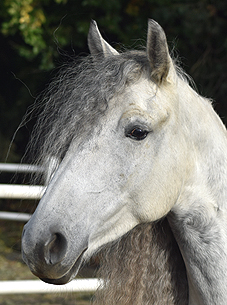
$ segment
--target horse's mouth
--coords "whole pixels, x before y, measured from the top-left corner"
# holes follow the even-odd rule
[[[87,249],[85,249],[80,255],[79,257],[71,268],[61,277],[56,279],[48,278],[39,278],[43,281],[50,284],[59,285],[63,285],[67,283],[75,277],[79,270],[83,262],[83,258],[84,254],[85,253]]]

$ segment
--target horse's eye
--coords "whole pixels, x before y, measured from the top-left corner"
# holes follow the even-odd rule
[[[140,140],[142,140],[146,138],[148,134],[148,131],[143,129],[139,127],[134,127],[133,129],[128,132],[126,136],[131,138],[131,139],[139,141]]]

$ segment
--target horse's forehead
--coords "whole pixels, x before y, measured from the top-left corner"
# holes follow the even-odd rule
[[[151,85],[150,87],[147,81],[142,81],[127,85],[122,91],[114,95],[112,99],[109,100],[108,105],[109,113],[112,117],[112,118],[120,112],[123,114],[124,112],[131,111],[131,109],[136,109],[134,108],[143,109],[145,112],[147,108],[147,101],[150,97],[154,95],[154,87],[153,89]]]
[[[141,78],[143,79],[141,79],[135,83],[132,84],[127,87],[124,94],[128,96],[130,101],[135,100],[133,101],[140,104],[145,102],[145,100],[152,96],[155,96],[157,91],[156,86],[152,81],[145,79]]]
[[[121,112],[122,118],[127,117],[139,116],[143,116],[149,120],[149,117],[158,119],[158,117],[162,116],[166,116],[172,106],[169,100],[170,100],[168,96],[159,89],[156,84],[155,84],[150,80],[146,79],[142,79],[130,85],[119,95],[113,99],[112,107],[110,106],[115,114],[117,113],[116,109],[117,109]],[[118,104],[116,108],[116,102]]]

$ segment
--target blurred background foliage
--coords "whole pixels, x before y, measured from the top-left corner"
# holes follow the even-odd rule
[[[0,7],[0,145],[0,161],[5,161],[9,145],[17,128],[18,127],[27,108],[35,102],[35,98],[45,87],[54,74],[57,67],[74,56],[88,54],[87,43],[87,35],[91,18],[96,20],[104,38],[116,48],[121,49],[123,44],[126,48],[135,48],[146,44],[147,19],[152,18],[159,22],[166,32],[170,48],[179,60],[181,65],[194,80],[200,93],[215,100],[215,108],[224,120],[227,115],[226,97],[227,93],[227,2],[222,0],[186,0],[182,1],[172,0],[67,0],[0,0]],[[34,120],[30,120],[15,135],[7,162],[18,162],[24,153]]]

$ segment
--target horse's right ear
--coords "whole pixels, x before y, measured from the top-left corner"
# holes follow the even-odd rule
[[[149,61],[151,69],[151,77],[159,86],[163,81],[167,80],[168,76],[174,69],[171,57],[170,57],[167,43],[166,36],[163,29],[158,23],[151,19],[149,19],[148,22],[147,46],[147,57]]]
[[[91,54],[95,60],[101,59],[110,55],[115,55],[119,54],[116,50],[107,43],[102,37],[97,26],[97,24],[93,19],[90,24],[90,27],[88,35],[88,43],[89,49]]]

